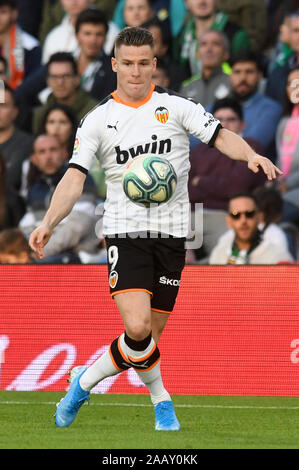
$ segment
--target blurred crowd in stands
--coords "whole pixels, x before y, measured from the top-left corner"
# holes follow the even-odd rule
[[[157,68],[152,81],[157,85],[171,89],[201,104],[218,118],[223,126],[240,135],[259,153],[270,158],[284,173],[275,182],[269,183],[261,172],[256,175],[248,169],[246,163],[232,160],[190,136],[190,161],[189,194],[195,216],[202,216],[203,242],[201,247],[187,250],[186,260],[188,264],[263,264],[296,263],[299,256],[299,0],[0,0],[0,80],[4,82],[3,97],[0,103],[0,263],[106,263],[106,252],[98,215],[106,194],[105,176],[97,160],[88,175],[82,195],[67,218],[57,227],[46,249],[45,260],[37,260],[29,250],[27,241],[30,233],[42,220],[54,190],[66,170],[72,153],[77,125],[84,115],[116,88],[116,78],[111,66],[114,38],[124,26],[143,26],[151,31],[154,38]]]

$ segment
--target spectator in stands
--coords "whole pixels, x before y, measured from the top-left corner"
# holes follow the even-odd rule
[[[58,52],[51,57],[47,65],[47,84],[53,90],[48,97],[46,103],[36,110],[33,121],[33,131],[36,133],[40,125],[44,115],[49,106],[55,103],[61,103],[70,106],[76,114],[78,121],[91,109],[97,104],[97,101],[93,99],[90,95],[80,87],[80,77],[78,73],[77,65],[75,60],[71,54],[64,52]]]
[[[0,54],[5,57],[7,64],[7,81],[11,88],[15,89],[22,83],[23,79],[32,73],[35,69],[39,67],[41,59],[41,48],[38,40],[26,32],[22,30],[20,26],[16,23],[18,13],[16,0],[0,0]]]
[[[283,222],[290,222],[299,223],[299,85],[299,65],[292,70],[288,74],[286,90],[285,104],[283,116],[278,126],[276,139],[278,158],[278,163],[284,174],[279,178],[279,189],[284,199]]]
[[[5,99],[4,103],[0,103],[0,151],[2,154],[5,162],[7,183],[17,191],[20,189],[21,182],[22,164],[31,152],[32,148],[33,136],[21,130],[16,126],[15,122],[19,112],[15,102],[13,90],[5,82]]]
[[[78,72],[81,78],[81,86],[85,91],[90,92],[91,96],[100,101],[116,89],[116,74],[112,71],[111,60],[105,53],[103,49],[108,29],[108,24],[105,15],[100,11],[96,9],[86,9],[78,17],[75,27],[76,36],[79,48],[74,54],[78,68]]]
[[[171,52],[170,41],[164,32],[161,22],[155,18],[141,25],[152,33],[154,41],[154,56],[163,61],[168,70],[167,74],[169,78],[169,88],[175,91],[179,91],[182,83],[187,77],[183,69],[180,65],[176,63],[172,57]]]
[[[46,65],[52,54],[60,51],[73,52],[77,49],[78,44],[75,32],[75,25],[78,17],[81,12],[89,7],[93,2],[93,0],[79,0],[75,1],[71,0],[60,0],[63,7],[66,13],[61,23],[53,28],[47,35],[43,46],[42,63]],[[117,27],[110,21],[108,36],[107,34],[105,45],[105,53],[109,55],[112,52],[113,42],[116,35],[119,31]]]
[[[30,158],[32,164],[28,174],[28,192],[26,202],[27,208],[27,212],[21,220],[19,226],[27,239],[31,232],[40,222],[49,206],[52,195],[57,185],[67,169],[65,154],[59,143],[58,139],[53,136],[45,135],[39,135],[34,142],[34,149]],[[75,205],[72,211],[62,224],[54,232],[46,252],[47,256],[59,254],[61,262],[63,262],[64,252],[79,250],[80,243],[90,238],[90,233],[94,234],[95,218],[95,207],[97,199],[96,191],[91,177],[87,178],[82,195]],[[90,241],[90,249],[93,250],[98,241],[95,236]]]
[[[170,82],[170,78],[169,76],[167,64],[165,63],[163,59],[157,59],[156,69],[155,70],[152,77],[152,81],[154,84],[163,88],[169,88]]]
[[[43,44],[47,35],[53,28],[61,23],[66,12],[60,0],[43,0],[42,21],[39,30],[39,37],[42,44]],[[113,16],[117,0],[95,0],[91,2],[91,6],[93,6],[104,12],[109,21]]]
[[[234,265],[246,264],[261,265],[271,265],[280,263],[293,261],[291,254],[283,248],[263,238],[258,226],[259,222],[259,212],[257,204],[253,195],[242,193],[231,197],[228,205],[227,224],[230,229],[229,236],[226,234],[222,235],[212,252],[209,260],[209,264],[214,265],[225,265],[229,264]]]
[[[79,123],[72,108],[66,105],[57,103],[49,107],[45,113],[41,126],[38,130],[37,134],[44,134],[56,136],[59,142],[59,143],[65,154],[65,158],[67,159],[71,157],[73,149],[76,131]]]
[[[284,66],[288,61],[293,52],[291,48],[290,37],[290,20],[291,14],[290,13],[286,13],[280,26],[278,38],[270,61],[269,68],[269,74],[271,74],[275,68]]]
[[[171,34],[170,17],[170,10],[173,9],[173,16],[179,12],[180,12],[180,5],[179,8],[175,8],[172,4],[180,4],[185,0],[119,0],[115,9],[113,20],[120,30],[127,26],[140,26],[144,23],[154,18],[158,20],[161,24],[163,29],[163,33],[166,38],[170,38]]]
[[[289,58],[285,64],[280,67],[276,67],[270,75],[267,82],[266,93],[269,97],[277,101],[283,105],[285,100],[285,90],[287,79],[288,74],[292,68],[299,64],[299,9],[295,11],[290,13],[289,20],[289,37],[290,47],[293,53]]]
[[[229,198],[234,194],[241,191],[246,191],[250,192],[257,187],[265,185],[265,176],[260,173],[254,174],[249,170],[246,163],[229,159],[224,156],[220,151],[213,147],[200,143],[191,150],[190,157],[190,162],[191,166],[189,176],[189,197],[191,203],[203,203],[203,241],[206,253],[209,254],[219,238],[226,230],[226,211]],[[220,122],[222,126],[237,134],[241,135],[245,125],[243,118],[242,108],[238,101],[231,98],[225,98],[216,102],[212,109],[213,114]],[[263,150],[259,143],[250,138],[245,138],[248,144],[259,154],[263,154]]]
[[[0,264],[29,264],[33,262],[32,252],[25,237],[20,229],[16,228],[10,228],[0,232]]]
[[[291,231],[283,230],[280,225],[279,225],[282,219],[283,209],[283,199],[279,191],[275,188],[263,186],[258,188],[253,192],[260,212],[260,220],[259,227],[264,239],[281,247],[290,252],[294,259],[296,259],[296,241]]]
[[[105,53],[103,49],[107,30],[107,22],[105,17],[101,11],[89,8],[81,12],[78,17],[75,27],[77,41],[79,46],[73,54],[77,64],[78,72],[80,76],[80,84],[83,90],[89,92],[92,97],[99,101],[103,99],[116,88],[116,77],[111,66],[111,60]],[[18,98],[26,101],[29,106],[35,105],[36,98],[37,94],[44,104],[50,91],[49,86],[47,89],[47,65],[42,65],[40,69],[21,85],[16,92]]]
[[[8,183],[6,177],[6,169],[4,160],[2,155],[0,153],[0,231],[8,228],[17,227],[20,220],[24,214],[25,210],[25,206],[24,202],[15,189],[11,188]]]
[[[201,67],[202,71],[184,82],[181,89],[181,93],[186,97],[190,98],[206,107],[218,99],[222,99],[228,95],[231,89],[231,82],[230,80],[227,61],[229,57],[229,45],[226,37],[221,31],[211,30],[204,33],[200,38],[198,51],[200,56]]]
[[[243,137],[251,137],[259,142],[263,147],[266,154],[273,160],[275,159],[275,154],[273,150],[275,143],[275,134],[282,112],[282,106],[272,99],[259,92],[259,85],[262,78],[262,72],[259,57],[257,54],[250,52],[242,52],[232,58],[231,62],[232,66],[232,72],[230,76],[233,96],[242,103],[244,118],[246,125],[243,131]]]
[[[230,55],[234,55],[241,50],[249,49],[250,45],[247,33],[236,24],[230,21],[225,13],[217,10],[217,4],[216,0],[207,0],[199,2],[198,0],[186,0],[185,3],[189,13],[187,20],[182,30],[176,39],[174,45],[174,50],[175,58],[185,67],[190,70],[190,76],[199,72],[198,67],[198,47],[199,41],[203,33],[210,29],[221,31],[228,37],[230,48]]]
[[[235,0],[218,0],[217,4],[219,9],[228,15],[229,20],[239,25],[243,29],[245,30],[249,37],[250,41],[250,48],[255,51],[259,51],[262,50],[265,44],[267,36],[267,9],[264,1],[258,0]]]

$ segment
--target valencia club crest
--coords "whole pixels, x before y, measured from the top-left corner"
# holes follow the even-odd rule
[[[164,107],[160,107],[155,110],[155,116],[157,120],[163,124],[165,124],[167,121],[169,117],[169,111]]]

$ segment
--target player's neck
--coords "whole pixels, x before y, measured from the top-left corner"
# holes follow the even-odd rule
[[[124,103],[132,104],[136,104],[146,102],[151,95],[154,87],[151,83],[148,88],[141,94],[143,95],[136,95],[132,96],[132,95],[127,93],[123,88],[118,85],[115,93],[120,101]]]

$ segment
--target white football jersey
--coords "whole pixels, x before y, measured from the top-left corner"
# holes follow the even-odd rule
[[[193,135],[212,146],[221,127],[220,122],[204,109],[201,105],[168,90],[152,85],[149,95],[141,102],[134,104],[121,102],[115,91],[111,94],[85,116],[78,127],[73,153],[69,165],[87,173],[93,162],[94,157],[98,158],[106,176],[107,194],[104,209],[103,231],[105,235],[146,231],[159,232],[179,237],[187,237],[189,221],[188,173],[190,168],[189,157],[189,134]],[[177,176],[177,187],[171,199],[166,203],[147,208],[128,199],[122,187],[122,174],[131,159],[141,154],[158,155],[168,159],[175,169]]]

